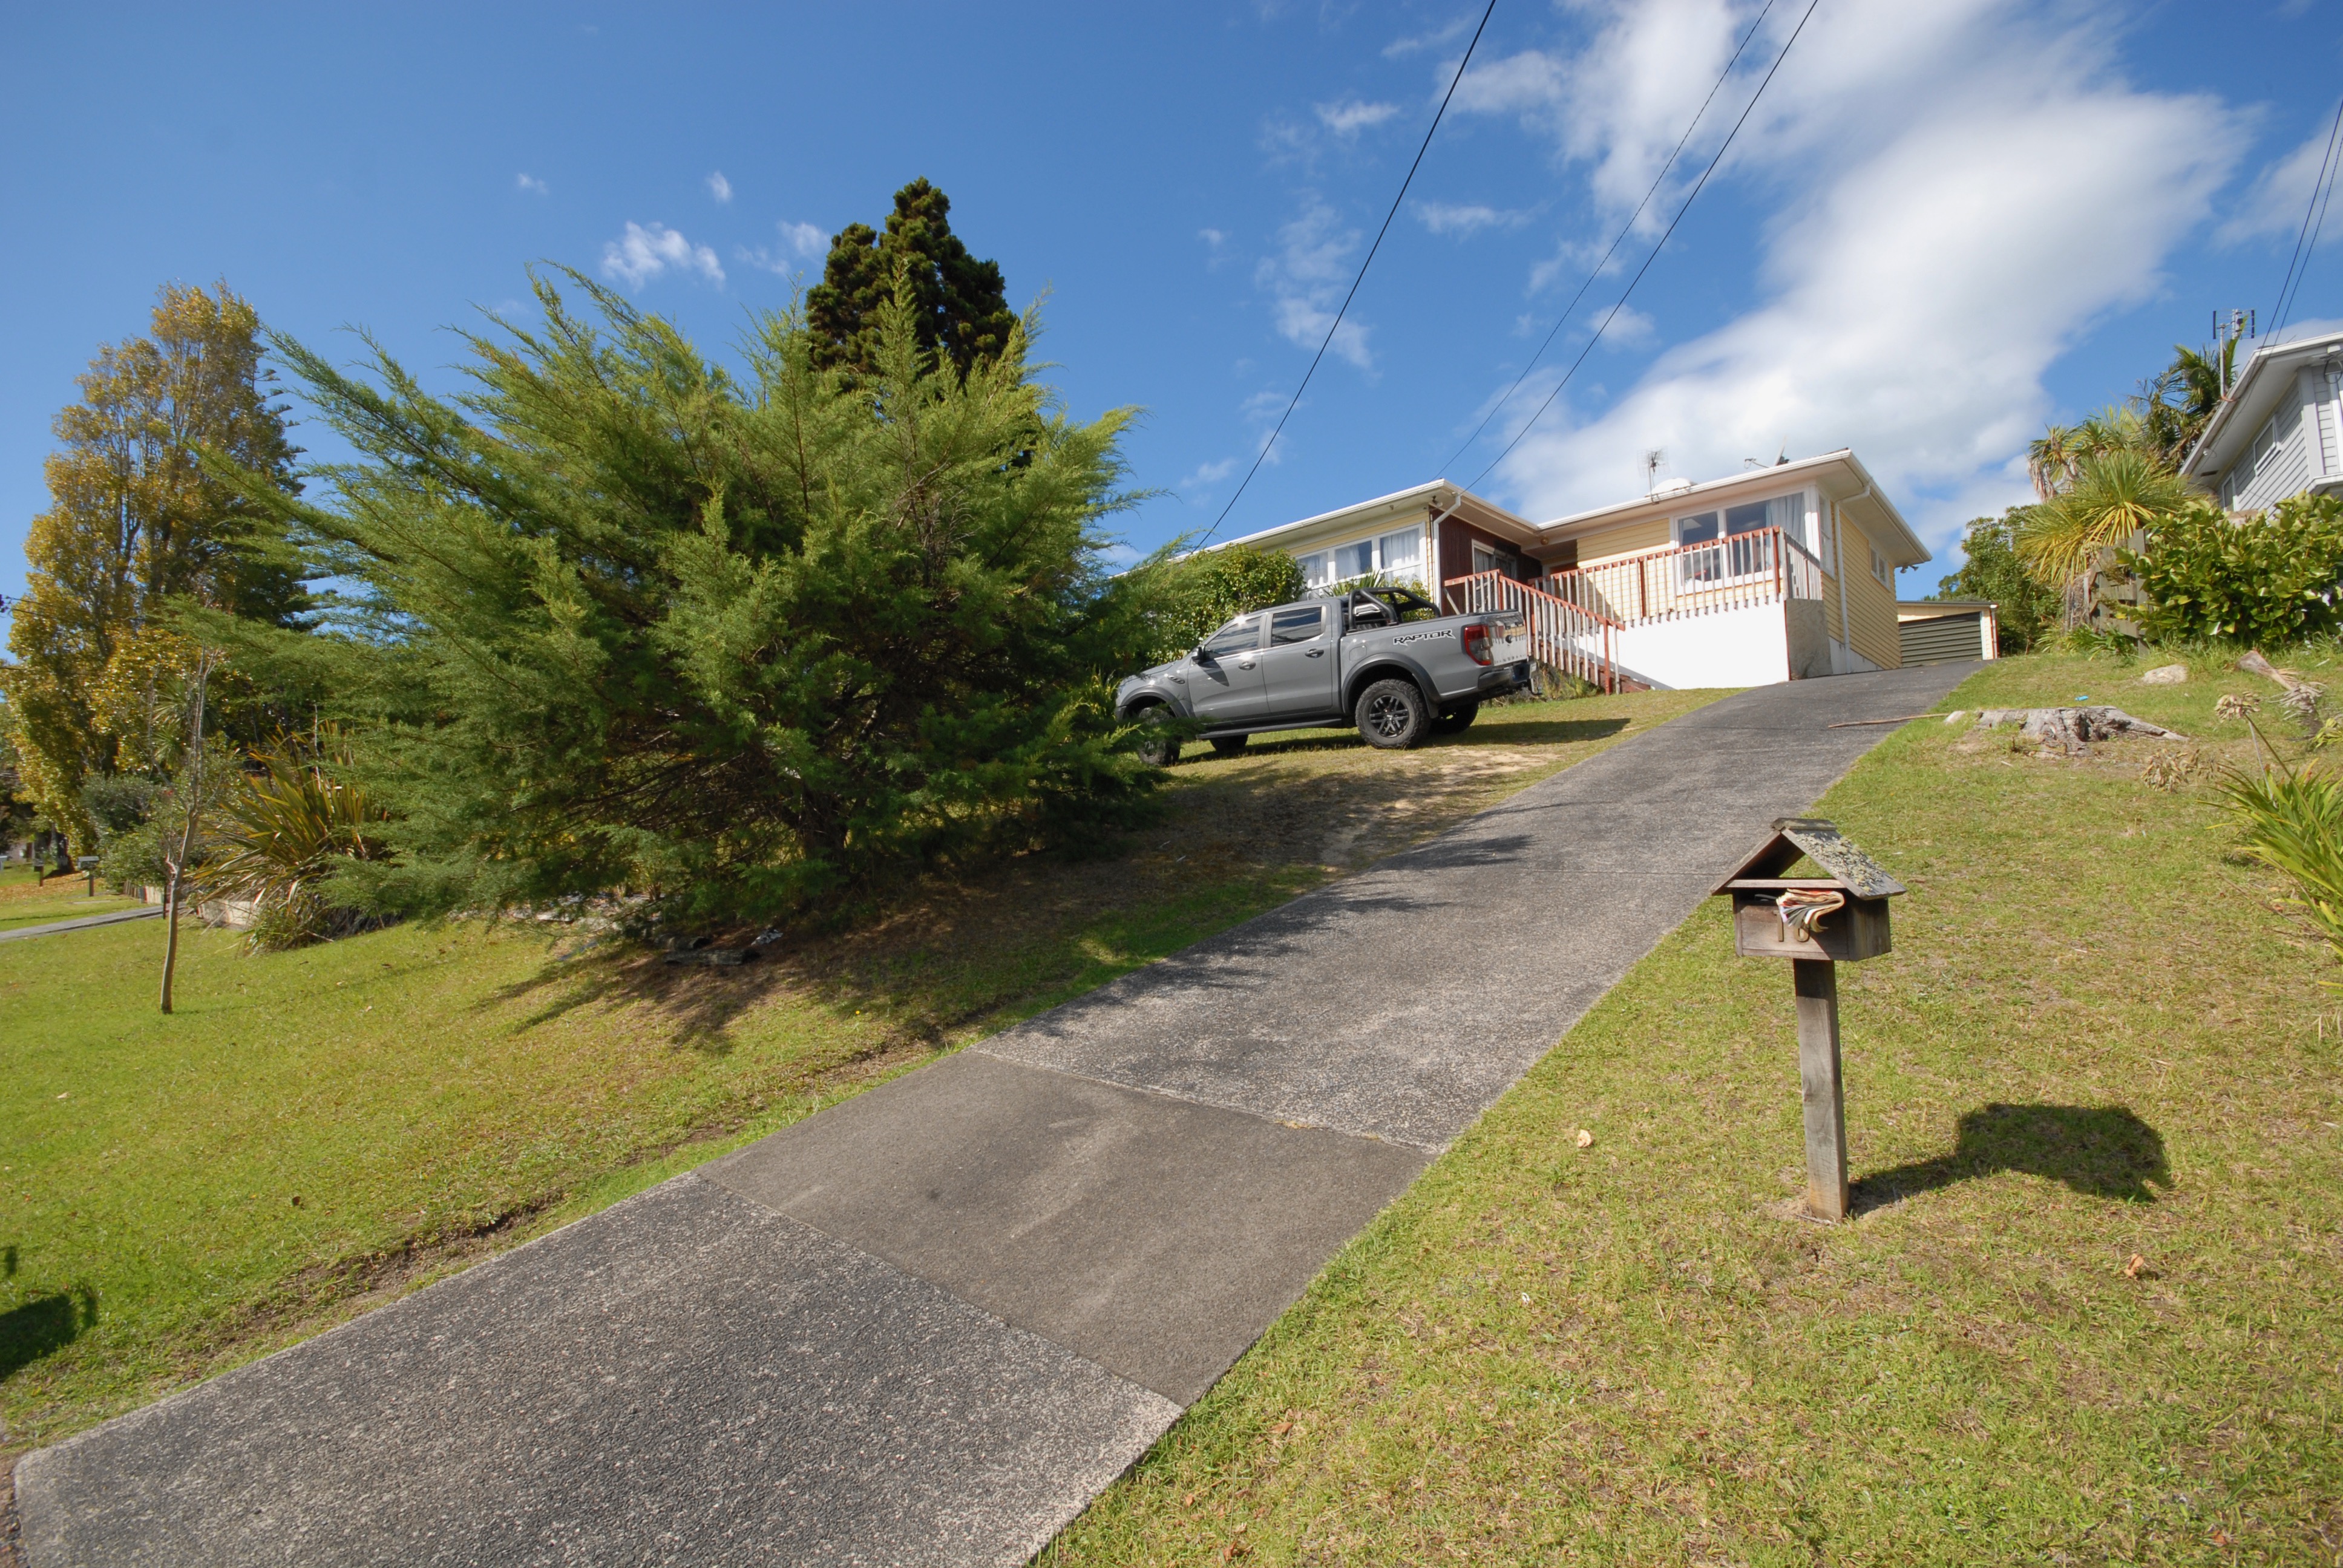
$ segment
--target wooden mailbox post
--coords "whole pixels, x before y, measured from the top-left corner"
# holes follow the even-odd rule
[[[1810,1211],[1825,1221],[1843,1221],[1850,1205],[1835,965],[1876,957],[1890,950],[1889,898],[1906,890],[1826,819],[1785,818],[1713,893],[1732,898],[1736,951],[1740,956],[1787,958],[1792,963],[1796,1005]],[[1803,856],[1830,874],[1820,878],[1785,878],[1781,874]]]

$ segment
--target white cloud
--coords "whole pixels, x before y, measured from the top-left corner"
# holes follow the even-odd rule
[[[814,224],[782,221],[777,224],[781,244],[775,249],[741,247],[735,252],[740,260],[759,268],[787,276],[799,271],[803,261],[824,255],[829,246],[829,235]]]
[[[1448,44],[1463,35],[1472,24],[1472,15],[1468,11],[1444,27],[1427,34],[1404,36],[1394,40],[1384,47],[1382,53],[1386,59],[1396,59]]]
[[[720,285],[726,277],[715,252],[708,246],[690,244],[682,234],[656,222],[647,226],[628,221],[621,237],[606,245],[601,268],[606,276],[620,279],[636,288],[672,269],[680,272],[695,272]]]
[[[1178,487],[1185,489],[1215,484],[1230,476],[1237,466],[1238,460],[1235,457],[1201,464],[1196,469],[1178,482]]]
[[[1515,227],[1526,220],[1527,215],[1476,204],[1467,205],[1423,202],[1413,206],[1414,216],[1433,233],[1468,236],[1484,228],[1494,227]]]
[[[2014,457],[2051,411],[2043,375],[2097,319],[2154,296],[2171,246],[2204,222],[2243,140],[2237,116],[2208,97],[2136,91],[2107,68],[2104,16],[2068,10],[2064,32],[2029,24],[1999,0],[1911,0],[1896,8],[1841,10],[1804,36],[1728,164],[1773,203],[1777,216],[1755,236],[1759,304],[1735,321],[1666,353],[1616,403],[1574,427],[1567,396],[1504,465],[1506,485],[1534,515],[1556,516],[1641,492],[1640,453],[1664,447],[1678,475],[1701,479],[1737,472],[1743,457],[1787,446],[1793,457],[1851,445],[1932,545],[1950,543],[1964,518],[2023,498],[2023,473]],[[1675,136],[1698,99],[1670,126],[1649,96],[1624,88],[1597,111],[1562,106],[1557,146],[1615,206],[1630,206]],[[1558,66],[1571,81],[1644,81],[1650,36],[1666,35],[1713,74],[1738,19],[1698,0],[1619,11],[1586,55]],[[1663,256],[1661,268],[1743,265],[1733,256]]]
[[[1313,105],[1313,108],[1321,123],[1338,136],[1354,137],[1360,131],[1378,126],[1398,114],[1398,106],[1388,103],[1372,103],[1353,99],[1332,104]]]
[[[1215,228],[1209,227],[1199,230],[1199,236],[1212,249],[1218,250],[1225,244],[1228,236],[1224,231]]]
[[[2275,234],[2290,239],[2300,232],[2305,214],[2327,156],[2333,124],[2330,116],[2308,140],[2262,171],[2217,236],[2224,244],[2232,244]]]
[[[729,180],[719,171],[709,173],[705,182],[713,198],[719,204],[729,203],[732,197],[733,192]]]
[[[1342,227],[1337,212],[1322,201],[1312,196],[1300,215],[1279,230],[1279,250],[1258,264],[1255,283],[1273,296],[1276,329],[1290,341],[1315,352],[1335,320],[1335,309],[1351,282],[1350,258],[1359,246],[1359,234]],[[1373,368],[1366,326],[1350,317],[1334,331],[1330,351],[1363,371]]]
[[[549,186],[546,182],[523,172],[517,176],[517,188],[521,191],[542,196],[549,194]]]

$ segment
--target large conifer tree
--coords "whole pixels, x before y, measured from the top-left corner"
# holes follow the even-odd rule
[[[950,198],[923,177],[898,190],[882,234],[857,222],[834,236],[821,283],[807,292],[806,317],[814,336],[814,363],[821,368],[842,367],[867,374],[877,370],[879,313],[891,300],[899,268],[909,277],[919,347],[944,357],[963,375],[980,359],[996,358],[1005,350],[1019,318],[1007,304],[1003,276],[996,262],[976,258],[950,227]]]
[[[1021,327],[963,375],[922,348],[916,286],[905,267],[895,298],[878,310],[870,369],[850,374],[817,366],[822,336],[786,312],[760,321],[739,377],[707,360],[670,325],[573,274],[595,309],[584,317],[541,280],[542,326],[473,338],[475,389],[458,404],[434,399],[387,358],[360,380],[289,341],[278,346],[317,404],[366,459],[330,473],[334,508],[278,502],[316,543],[317,567],[365,590],[357,618],[307,635],[257,635],[244,658],[284,657],[283,676],[316,685],[357,732],[358,769],[396,814],[397,865],[354,867],[336,880],[384,910],[498,909],[618,887],[656,888],[674,918],[706,923],[778,918],[944,854],[1051,842],[1123,817],[1159,777],[1131,755],[1099,679],[1130,651],[1121,594],[1101,570],[1099,521],[1122,505],[1117,441],[1129,412],[1072,424],[1027,373]]]

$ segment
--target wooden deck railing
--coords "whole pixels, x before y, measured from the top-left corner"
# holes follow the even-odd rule
[[[1524,619],[1534,660],[1609,692],[1619,689],[1612,635],[1617,624],[1600,612],[1591,611],[1528,583],[1492,571],[1449,579],[1443,584],[1446,610],[1450,613],[1514,613]]]
[[[1819,599],[1824,596],[1820,564],[1797,540],[1778,528],[1764,528],[1701,543],[1654,551],[1547,576],[1534,585],[1543,592],[1624,627],[1725,611],[1789,598]]]

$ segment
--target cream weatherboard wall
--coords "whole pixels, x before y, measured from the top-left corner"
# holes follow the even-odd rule
[[[1835,573],[1825,571],[1825,614],[1832,636],[1874,668],[1901,668],[1901,643],[1896,622],[1892,564],[1885,568],[1885,582],[1871,569],[1873,560],[1887,561],[1873,541],[1843,508],[1834,504],[1829,508],[1840,535]],[[1839,628],[1840,579],[1844,578],[1846,631]]]

